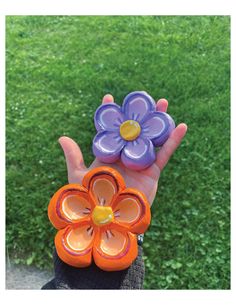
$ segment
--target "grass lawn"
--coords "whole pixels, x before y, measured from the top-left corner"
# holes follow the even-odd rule
[[[159,190],[152,208],[152,223],[144,239],[144,247],[146,271],[145,288],[154,289],[230,289],[230,18],[209,16],[116,17],[28,16],[10,16],[6,18],[7,102],[6,119],[7,133],[6,140],[7,152],[7,183],[6,216],[7,220],[6,243],[9,257],[17,263],[31,264],[44,268],[52,268],[52,255],[54,231],[47,217],[47,207],[51,196],[58,188],[67,183],[67,173],[64,157],[56,140],[62,135],[70,136],[80,144],[88,165],[93,159],[91,144],[95,131],[93,124],[93,115],[104,94],[111,93],[120,105],[126,93],[143,89],[157,99],[163,97],[169,100],[169,112],[177,123],[184,122],[188,124],[188,133],[182,144],[163,172],[159,184]]]

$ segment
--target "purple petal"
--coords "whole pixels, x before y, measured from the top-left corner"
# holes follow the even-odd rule
[[[142,136],[148,138],[152,141],[155,146],[160,146],[164,144],[164,143],[168,138],[170,134],[175,127],[175,124],[173,120],[167,113],[163,112],[154,112],[147,117],[145,122],[143,123],[142,124]]]
[[[121,159],[125,166],[133,170],[141,170],[151,165],[155,160],[156,156],[154,147],[152,143],[149,139],[144,139],[140,137],[135,140],[131,142],[127,142],[121,154]]]
[[[122,110],[125,115],[126,119],[134,120],[139,122],[143,122],[147,115],[151,112],[155,111],[155,102],[151,96],[150,96],[145,92],[140,92],[136,91],[138,92],[133,92],[127,95],[124,100],[122,107]]]
[[[119,129],[120,125],[124,120],[124,115],[122,114],[120,106],[114,103],[107,103],[109,104],[104,104],[99,107],[96,111],[94,117],[95,126],[98,132],[100,130],[105,130],[114,131]]]
[[[121,138],[118,132],[101,131],[97,133],[97,134],[93,140],[93,152],[96,157],[102,162],[108,163],[112,163],[118,160],[120,156],[120,152],[124,146],[125,145],[125,141]]]

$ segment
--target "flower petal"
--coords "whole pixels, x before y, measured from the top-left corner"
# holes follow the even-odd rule
[[[155,151],[154,147],[152,143],[149,139],[145,139],[141,137],[140,137],[135,140],[131,142],[128,142],[122,151],[121,155],[121,159],[125,166],[128,168],[135,170],[141,170],[149,166],[154,162],[156,157],[155,155]]]
[[[81,186],[77,184],[68,184],[59,189],[53,196],[49,203],[48,210],[48,215],[51,222],[55,228],[60,229],[65,227],[69,224],[73,223],[77,223],[79,221],[84,220],[89,218],[89,215],[93,205],[89,199],[88,193],[86,189]]]
[[[89,222],[85,222],[79,226],[75,227],[69,226],[62,230],[58,231],[58,232],[55,238],[55,244],[58,255],[64,262],[72,266],[79,267],[85,267],[90,265],[92,260],[92,251],[93,243],[95,236],[95,231]]]
[[[121,192],[112,206],[116,222],[121,225],[126,227],[130,232],[138,234],[144,233],[147,229],[151,221],[151,217],[150,206],[144,194],[137,190],[128,187],[125,191]]]
[[[139,122],[143,122],[147,115],[151,112],[155,111],[155,102],[152,97],[147,94],[146,92],[140,92],[142,91],[138,92],[133,92],[127,95],[124,100],[122,107],[122,110],[125,115],[126,120],[127,119],[134,120]]]
[[[97,134],[93,140],[93,152],[96,157],[102,162],[107,163],[113,163],[119,159],[120,155],[120,153],[125,144],[125,141],[120,137],[119,133],[104,131],[102,131],[98,133]]]
[[[108,230],[106,229],[100,231],[97,235],[94,244],[93,253],[93,257],[95,262],[97,266],[106,271],[113,271],[122,270],[128,268],[136,258],[138,253],[137,242],[137,238],[135,234],[122,230],[112,229],[114,228]]]
[[[172,118],[167,113],[161,112],[154,112],[147,117],[145,121],[142,125],[142,136],[151,139],[154,145],[157,146],[161,146],[168,138],[171,132],[175,127],[175,124]]]
[[[98,167],[100,168],[95,168],[89,171],[85,176],[83,180],[83,184],[89,191],[90,196],[92,197],[94,202],[98,205],[108,206],[112,204],[118,193],[124,189],[125,185],[124,181],[122,177],[118,172],[113,169],[106,167]]]
[[[95,126],[97,130],[97,131],[104,130],[108,130],[113,131],[118,130],[120,125],[124,120],[124,116],[121,110],[120,106],[114,103],[107,103],[109,104],[104,104],[102,105],[96,110],[94,118]]]

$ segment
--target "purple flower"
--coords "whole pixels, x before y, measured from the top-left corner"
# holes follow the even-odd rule
[[[93,141],[93,153],[101,162],[108,163],[113,163],[120,159],[126,167],[135,170],[141,170],[151,165],[156,160],[155,146],[161,146],[168,138],[171,132],[176,127],[173,120],[167,113],[156,111],[156,104],[152,97],[145,92],[132,92],[125,97],[122,107],[114,103],[103,104],[96,110],[94,118],[96,128],[98,132]]]

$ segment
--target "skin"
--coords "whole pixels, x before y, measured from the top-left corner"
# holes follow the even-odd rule
[[[64,152],[67,166],[68,178],[69,183],[81,183],[84,176],[90,169],[97,167],[106,165],[115,169],[120,172],[124,179],[127,187],[135,188],[143,192],[146,196],[151,206],[152,205],[158,188],[158,182],[162,171],[175,151],[181,143],[187,131],[187,124],[181,123],[173,130],[170,136],[163,146],[158,151],[156,155],[156,161],[151,166],[144,170],[140,171],[133,171],[127,168],[119,161],[113,164],[106,164],[101,162],[96,158],[88,168],[85,166],[82,153],[80,148],[75,141],[68,137],[64,136],[59,138],[59,142]],[[165,99],[159,99],[156,104],[156,110],[166,112],[168,107],[168,101]],[[114,103],[114,98],[109,93],[103,97],[102,103]]]

